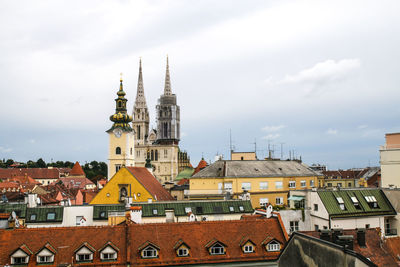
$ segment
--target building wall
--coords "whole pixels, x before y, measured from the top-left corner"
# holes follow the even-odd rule
[[[311,192],[309,196],[309,200],[306,205],[310,208],[311,212],[310,211],[311,219],[311,229],[309,230],[315,230],[315,227],[317,224],[319,229],[323,229],[325,227],[329,229],[330,228],[329,223],[329,214],[326,209],[317,192]],[[315,208],[314,204],[318,205],[318,210],[315,210]]]
[[[101,190],[93,199],[90,204],[116,204],[120,203],[119,198],[120,185],[127,185],[128,197],[132,197],[132,201],[141,202],[145,202],[149,199],[155,200],[152,196],[137,180],[126,168],[122,168],[119,172],[115,174],[109,182]],[[136,199],[134,196],[135,193]]]
[[[292,233],[291,232],[290,223],[292,221],[298,221],[299,231],[309,231],[314,229],[311,226],[311,221],[310,210],[306,209],[302,210],[300,209],[294,210],[288,209],[284,209],[286,210],[282,210],[278,211],[281,217],[283,223],[288,234]]]
[[[76,221],[76,217],[79,216],[83,216],[86,220],[86,224],[85,222],[84,226],[89,226],[93,225],[93,206],[66,206],[65,208],[64,206],[63,219],[62,226],[77,226]]]
[[[254,152],[231,152],[231,160],[257,160],[256,153]]]
[[[117,138],[113,132],[109,133],[109,150],[108,157],[109,161],[108,168],[108,179],[109,181],[116,172],[116,165],[134,166],[134,132],[123,132],[121,137]],[[121,154],[119,155],[116,154],[116,150],[117,146],[121,148]]]
[[[334,228],[353,229],[358,228],[374,228],[379,227],[384,230],[384,217],[382,216],[371,216],[369,217],[354,217],[345,219],[341,218],[339,219],[333,218],[331,220],[331,227]],[[366,225],[369,225],[369,227],[366,227]]]
[[[243,214],[242,213],[239,213],[235,214],[213,214],[199,215],[195,215],[195,220],[198,221],[204,221],[202,220],[210,221],[231,220],[240,220],[240,219]],[[166,218],[165,216],[159,217],[142,217],[142,223],[164,223],[166,222]],[[174,222],[189,222],[189,216],[174,216]]]
[[[332,187],[350,188],[356,187],[355,186],[355,179],[329,179],[325,178],[324,181],[324,185],[329,188]]]
[[[385,146],[382,146],[380,152],[381,175],[382,187],[388,187],[391,185],[400,188],[400,148],[394,148],[390,149]]]
[[[190,186],[189,197],[196,195],[196,199],[201,199],[202,194],[206,200],[207,195],[224,194],[225,192],[225,184],[232,183],[232,193],[234,198],[238,198],[243,192],[242,187],[243,183],[250,183],[251,188],[249,191],[252,204],[254,208],[260,207],[260,198],[268,198],[270,204],[277,205],[276,198],[281,197],[283,198],[283,204],[287,206],[287,194],[290,190],[303,189],[310,189],[310,180],[314,181],[315,186],[317,183],[317,176],[313,177],[259,177],[247,178],[249,177],[237,178],[226,177],[220,178],[197,178],[191,177],[190,182]],[[260,182],[268,182],[268,189],[260,189]],[[296,181],[296,186],[291,188],[289,186],[290,181]],[[276,182],[282,182],[282,189],[276,187]],[[301,187],[301,181],[305,181],[305,186]]]

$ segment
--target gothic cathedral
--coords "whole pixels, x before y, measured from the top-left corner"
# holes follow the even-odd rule
[[[139,62],[139,71],[136,100],[133,108],[132,117],[126,114],[126,99],[124,99],[124,110],[118,110],[118,98],[116,113],[109,118],[115,123],[112,128],[106,132],[110,134],[109,157],[109,174],[108,179],[110,179],[121,166],[132,166],[133,161],[135,166],[142,167],[144,166],[152,168],[153,174],[161,183],[172,182],[179,172],[190,165],[190,159],[186,152],[181,152],[179,148],[180,134],[180,108],[177,104],[176,95],[172,93],[169,69],[168,57],[167,56],[166,74],[165,78],[164,93],[160,96],[156,110],[156,115],[157,129],[149,129],[150,121],[149,113],[145,98],[144,91],[142,68],[142,61]],[[126,128],[121,128],[121,132],[126,135],[127,139],[120,139],[114,132],[117,127],[114,118],[120,116],[119,113],[127,117],[126,121],[132,121],[132,127]],[[119,141],[125,142],[125,153],[117,157],[117,148],[122,145]],[[121,153],[123,149],[120,147]]]

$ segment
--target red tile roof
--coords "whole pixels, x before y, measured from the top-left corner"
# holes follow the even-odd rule
[[[398,266],[393,256],[388,253],[387,254],[388,248],[381,240],[380,235],[380,228],[367,228],[365,235],[366,247],[360,247],[357,241],[357,230],[343,230],[343,235],[353,235],[353,250],[358,253],[369,259],[374,263],[379,266],[391,267]],[[316,231],[302,231],[301,233],[319,238],[320,237],[320,233]]]
[[[208,166],[208,164],[203,158],[199,163],[197,167],[195,169],[192,175],[196,174],[197,173],[201,170]]]
[[[31,177],[27,175],[19,175],[17,176],[13,176],[8,180],[13,181],[20,183],[21,184],[39,184],[41,183],[37,181]]]
[[[25,174],[33,178],[34,179],[57,179],[60,177],[58,168],[47,169],[49,168],[19,168],[13,169],[15,168],[10,168],[8,169],[0,169],[0,179],[9,178],[13,176],[24,176]]]
[[[61,180],[65,187],[70,188],[78,188],[83,189],[87,186],[85,185],[94,185],[94,183],[87,178],[85,177],[71,176],[66,177],[63,177],[59,179]]]
[[[12,188],[10,189],[16,188],[14,189],[19,189],[19,187],[20,187],[18,183],[14,182],[0,182],[0,189],[5,189]]]
[[[400,261],[399,257],[400,253],[400,237],[398,236],[394,237],[392,237],[385,239],[385,243],[389,250],[389,251],[391,254],[396,260],[398,265],[400,266]]]
[[[174,199],[167,190],[165,190],[155,177],[144,167],[126,167],[131,174],[137,179],[154,198],[158,201],[170,200],[174,200]]]
[[[54,266],[75,262],[75,250],[86,244],[94,249],[93,262],[87,264],[88,266],[101,265],[100,258],[100,250],[110,244],[118,251],[118,261],[106,263],[118,266],[129,264],[133,266],[158,266],[207,263],[207,264],[227,262],[276,261],[280,252],[268,252],[262,244],[267,237],[271,237],[282,244],[282,250],[287,240],[284,235],[285,231],[275,216],[268,219],[225,221],[215,221],[180,223],[144,224],[134,224],[130,223],[117,226],[77,227],[31,228],[8,230],[0,230],[0,264],[10,264],[10,255],[23,244],[34,254],[50,245],[56,251]],[[152,259],[144,259],[140,257],[140,249],[147,244],[152,244],[159,249],[159,257]],[[206,245],[213,240],[226,246],[226,253],[222,255],[209,255]],[[239,243],[246,238],[255,244],[255,253],[243,253]],[[189,249],[189,257],[178,257],[174,248],[178,244],[186,244]],[[29,266],[35,266],[35,257],[30,257]]]
[[[86,177],[85,173],[80,165],[78,161],[74,164],[74,165],[72,169],[69,173],[69,176],[84,176]]]

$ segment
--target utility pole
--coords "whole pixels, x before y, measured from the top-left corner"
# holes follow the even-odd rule
[[[283,160],[283,145],[286,143],[280,143],[281,147],[281,160]]]

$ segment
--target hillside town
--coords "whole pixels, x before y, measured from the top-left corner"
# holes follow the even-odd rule
[[[133,97],[126,95],[122,76],[116,91],[115,113],[110,116],[110,129],[105,129],[109,139],[107,164],[100,162],[87,163],[73,162],[53,164],[40,161],[23,163],[5,159],[1,161],[0,180],[0,266],[189,266],[213,266],[219,264],[226,266],[400,266],[400,133],[386,133],[380,145],[380,166],[330,170],[319,164],[307,165],[297,158],[285,159],[271,157],[259,158],[256,151],[230,151],[229,160],[219,156],[212,163],[204,160],[191,164],[189,152],[181,150],[179,144],[181,137],[180,107],[171,85],[169,63],[167,57],[164,88],[156,106],[157,127],[150,130],[150,119],[144,88],[142,64],[140,59],[136,96],[132,113],[128,112],[127,101]]]

